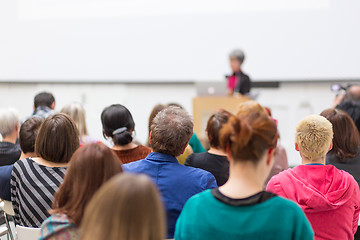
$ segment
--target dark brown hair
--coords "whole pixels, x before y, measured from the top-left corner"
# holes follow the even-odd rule
[[[334,135],[333,138],[333,147],[331,151],[338,157],[340,161],[344,161],[346,158],[350,158],[355,157],[359,150],[360,140],[359,133],[351,117],[345,112],[341,110],[333,108],[331,108],[323,111],[320,115],[328,119],[332,123]]]
[[[85,208],[92,197],[102,184],[118,173],[122,172],[121,164],[112,150],[107,147],[102,143],[93,143],[89,144],[86,144],[77,150],[72,157],[66,174],[63,182],[54,196],[54,200],[52,213],[62,213],[66,214],[69,220],[76,225],[79,226],[82,220]]]
[[[35,142],[40,126],[43,122],[44,120],[41,118],[37,117],[33,117],[28,119],[21,125],[19,133],[19,143],[23,153],[31,153],[35,152]]]
[[[209,118],[206,129],[209,141],[211,147],[218,148],[220,147],[219,138],[219,134],[221,129],[224,124],[228,122],[228,120],[232,114],[225,110],[221,109],[218,111]]]
[[[220,132],[220,145],[223,150],[230,153],[234,161],[250,161],[257,164],[263,155],[268,149],[276,147],[278,136],[276,123],[266,115],[260,115],[256,113],[245,117],[240,117],[239,115],[230,117],[228,123],[224,125]]]
[[[45,119],[41,126],[37,137],[35,143],[35,152],[42,158],[48,161],[58,163],[68,163],[72,155],[76,150],[79,146],[79,134],[76,126],[74,122],[68,115],[62,113],[58,113]]]
[[[86,209],[83,222],[80,229],[80,240],[86,240],[90,239],[95,240],[116,240],[120,239],[133,240],[161,240],[165,239],[165,216],[163,204],[160,197],[159,191],[152,181],[145,175],[136,175],[124,173],[113,178],[106,183],[100,189],[94,196]]]

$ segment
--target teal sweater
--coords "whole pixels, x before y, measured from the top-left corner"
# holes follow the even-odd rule
[[[175,240],[237,240],[241,239],[252,240],[264,239],[289,240],[307,240],[313,239],[313,232],[309,223],[301,209],[295,203],[277,196],[273,196],[269,198],[258,201],[258,203],[251,203],[251,198],[242,199],[243,203],[239,205],[236,200],[228,198],[223,195],[221,196],[230,200],[226,203],[215,196],[215,192],[220,192],[216,189],[212,190],[207,190],[190,198],[185,205],[179,218],[176,225]],[[270,193],[263,192],[266,196],[272,193]]]

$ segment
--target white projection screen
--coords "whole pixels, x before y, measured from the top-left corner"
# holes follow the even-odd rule
[[[246,54],[244,69],[255,81],[306,81],[336,79],[360,79],[360,0],[182,0],[10,0],[0,0],[0,81],[88,81],[141,82],[221,80],[229,73],[228,54],[233,48],[242,48]]]

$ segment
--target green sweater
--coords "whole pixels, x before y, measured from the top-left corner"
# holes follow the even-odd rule
[[[307,240],[313,239],[313,232],[309,223],[301,209],[295,203],[277,196],[275,196],[268,192],[262,192],[248,198],[242,199],[231,199],[221,194],[216,188],[212,190],[207,190],[190,198],[185,205],[179,218],[176,225],[175,240],[237,240],[241,239],[252,240],[263,240],[267,239],[286,240]]]

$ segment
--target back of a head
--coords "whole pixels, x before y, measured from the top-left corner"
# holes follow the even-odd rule
[[[19,135],[19,142],[21,149],[23,153],[31,153],[35,152],[35,141],[39,131],[39,129],[44,120],[41,118],[35,117],[33,117],[28,119],[21,125]]]
[[[152,121],[158,113],[162,110],[166,108],[166,105],[160,104],[156,104],[158,105],[155,105],[151,113],[150,114],[148,124],[148,128],[150,134]]]
[[[302,156],[311,161],[318,159],[325,156],[329,150],[332,140],[333,136],[333,132],[332,125],[325,117],[318,115],[309,115],[301,120],[296,127],[295,138],[295,142],[298,146],[300,152]]]
[[[236,59],[240,62],[238,63],[243,63],[245,58],[245,55],[243,51],[239,49],[234,49],[234,50],[230,52],[229,57],[231,59]]]
[[[97,190],[107,181],[114,176],[122,171],[121,163],[111,149],[101,143],[93,143],[89,144],[86,144],[76,151],[71,158],[68,169],[63,182],[55,196],[52,213],[66,213],[71,222],[78,226],[80,225],[86,207],[88,203]]]
[[[251,161],[256,165],[268,149],[276,147],[278,136],[276,122],[266,115],[259,116],[256,114],[252,115],[244,116],[238,115],[230,117],[228,123],[224,125],[220,132],[220,144],[222,149],[227,152],[229,151],[234,162],[240,162]]]
[[[84,108],[81,104],[77,102],[73,102],[73,103],[68,104],[63,107],[60,112],[67,114],[73,119],[77,126],[79,131],[80,136],[87,136],[88,134],[86,123],[85,109]]]
[[[261,115],[268,116],[270,116],[269,115],[265,108],[263,107],[257,102],[253,100],[251,100],[242,102],[238,105],[237,112],[237,116],[240,117],[245,117],[249,115],[253,115],[255,114],[259,116]]]
[[[347,100],[342,102],[335,108],[340,109],[347,113],[352,119],[354,122],[359,132],[360,132],[360,101]]]
[[[219,148],[220,147],[219,138],[220,131],[224,124],[228,123],[228,119],[233,115],[231,113],[225,110],[221,109],[211,116],[210,117],[207,123],[206,131],[208,136],[209,142],[211,147],[215,148]]]
[[[154,152],[164,153],[176,157],[182,154],[189,141],[193,134],[193,122],[191,116],[184,110],[178,107],[174,107],[170,106],[159,112],[153,120],[151,127],[151,145]]]
[[[36,95],[34,99],[34,106],[35,108],[40,107],[47,107],[51,108],[52,104],[55,102],[55,98],[54,97],[51,93],[45,92],[41,92]]]
[[[129,110],[125,106],[118,104],[114,104],[104,109],[101,115],[101,119],[103,131],[105,137],[111,137],[115,145],[126,145],[132,142],[133,139],[132,134],[135,128],[135,124],[132,116]]]
[[[333,139],[333,147],[331,151],[335,153],[336,157],[337,156],[341,162],[346,158],[350,158],[355,157],[359,150],[360,141],[360,137],[356,127],[353,121],[349,115],[345,112],[341,110],[333,108],[331,108],[323,111],[320,115],[324,117],[330,121],[332,125],[334,134]]]
[[[41,125],[38,135],[35,142],[35,151],[38,155],[40,157],[48,161],[58,163],[68,163],[73,153],[78,149],[79,145],[79,136],[77,128],[73,120],[66,114],[61,113],[57,113],[45,119],[45,120]]]
[[[91,239],[94,240],[103,240],[101,239],[114,240],[122,239],[131,240],[160,240],[165,239],[165,216],[163,207],[159,192],[151,180],[146,175],[135,175],[123,173],[113,178],[103,185],[91,200],[85,212],[84,219],[80,229],[80,239],[85,240]]]
[[[19,118],[18,113],[15,109],[11,108],[6,108],[8,109],[1,109],[0,112],[0,134],[1,134],[3,138],[12,133],[16,128],[19,123]]]

